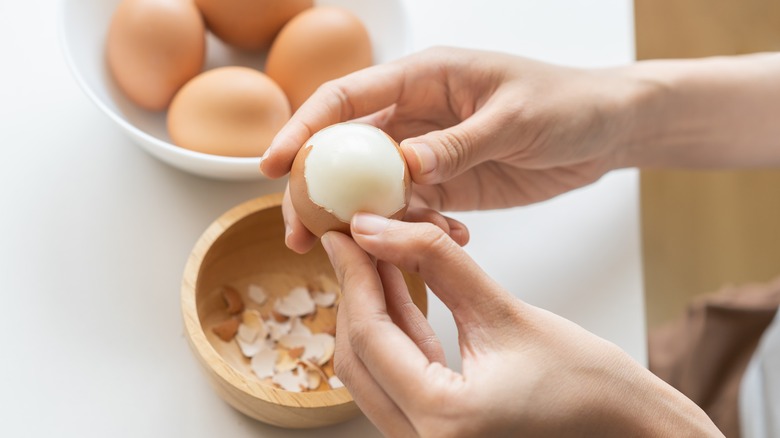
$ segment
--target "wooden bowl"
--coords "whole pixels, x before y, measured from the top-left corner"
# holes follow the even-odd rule
[[[235,341],[225,342],[214,334],[211,328],[228,317],[220,287],[230,284],[241,292],[251,283],[261,285],[270,297],[286,293],[292,287],[327,282],[337,289],[336,278],[326,254],[319,243],[310,253],[298,255],[285,247],[284,240],[284,228],[281,210],[282,194],[274,194],[249,201],[228,211],[209,226],[194,246],[185,268],[182,285],[181,298],[185,332],[191,348],[216,391],[227,403],[248,416],[273,425],[290,428],[308,428],[324,426],[344,421],[358,414],[359,410],[346,388],[330,389],[325,384],[315,391],[297,393],[285,391],[259,379],[251,370],[248,359],[242,355]],[[418,277],[406,275],[406,281],[414,303],[426,314],[427,300],[425,285]],[[329,314],[319,315],[307,323],[313,331],[335,326],[335,309]],[[328,375],[333,373],[332,360],[323,367]]]

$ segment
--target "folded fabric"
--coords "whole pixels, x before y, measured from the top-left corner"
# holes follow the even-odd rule
[[[697,297],[691,302],[682,318],[652,331],[649,336],[649,367],[651,371],[686,395],[704,410],[727,437],[741,437],[738,405],[740,385],[744,372],[764,332],[773,320],[780,304],[780,277],[769,283],[725,287],[716,293]]]

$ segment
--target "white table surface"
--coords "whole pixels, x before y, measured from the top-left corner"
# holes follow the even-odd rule
[[[0,1],[0,256],[0,436],[214,437],[375,436],[379,433],[362,417],[341,425],[313,431],[289,431],[264,425],[241,415],[220,400],[207,384],[183,337],[179,303],[180,278],[187,255],[198,236],[215,217],[244,200],[283,189],[283,182],[228,183],[198,178],[162,164],[131,143],[80,91],[65,65],[57,39],[55,2],[51,0]],[[596,184],[539,205],[507,211],[457,214],[472,230],[469,252],[490,274],[524,300],[553,311],[618,344],[641,362],[646,361],[638,212],[638,179],[635,170],[612,173]],[[442,44],[502,50],[569,65],[602,66],[621,64],[633,60],[632,10],[630,0],[447,0],[406,0],[415,49]],[[442,338],[451,363],[458,364],[455,326],[439,301],[432,300],[429,320]]]

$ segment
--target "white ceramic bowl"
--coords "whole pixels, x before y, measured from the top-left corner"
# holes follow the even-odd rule
[[[192,151],[173,145],[167,133],[165,112],[151,112],[138,107],[123,96],[116,86],[108,71],[105,61],[105,41],[112,14],[120,0],[61,0],[59,12],[60,38],[67,63],[80,86],[96,105],[136,143],[152,155],[173,166],[191,173],[212,178],[231,180],[244,180],[263,179],[258,169],[259,157],[243,158],[212,155]],[[368,28],[375,49],[375,61],[379,63],[389,61],[405,54],[409,45],[407,22],[402,0],[322,0],[314,3],[345,7],[361,18]],[[265,60],[256,53],[246,53],[231,49],[209,34],[207,40],[207,57],[204,70],[227,65],[240,65],[262,69]]]

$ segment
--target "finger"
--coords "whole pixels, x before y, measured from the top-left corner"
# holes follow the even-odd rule
[[[390,106],[397,101],[404,88],[404,70],[401,64],[396,62],[377,65],[326,83],[317,89],[313,95],[303,104],[277,134],[261,160],[260,169],[268,178],[278,178],[289,172],[296,153],[314,133],[330,125],[371,114]]]
[[[496,157],[496,153],[502,153],[497,147],[500,143],[499,138],[502,128],[509,125],[505,111],[494,111],[495,105],[487,105],[460,123],[447,129],[434,131],[415,137],[403,140],[400,145],[408,164],[412,179],[415,183],[427,185],[440,183],[451,179],[461,174],[468,169]]]
[[[345,312],[348,320],[350,348],[361,361],[377,383],[407,416],[418,408],[416,404],[419,400],[419,389],[425,385],[428,377],[426,371],[431,363],[415,344],[391,319],[388,313],[382,288],[378,274],[368,255],[347,236],[341,233],[329,232],[322,236],[322,243],[332,263],[342,289],[343,297],[339,310]]]
[[[395,111],[395,105],[392,105],[377,112],[364,116],[352,120],[356,123],[362,123],[372,125],[384,131],[390,135],[387,131],[387,124],[388,120],[392,117]]]
[[[461,222],[443,215],[435,210],[426,208],[410,208],[406,213],[404,217],[404,221],[411,222],[426,222],[431,223],[439,227],[453,239],[457,243],[461,246],[466,245],[470,238],[470,234],[468,228]]]
[[[287,247],[296,252],[302,254],[310,251],[316,243],[317,239],[303,224],[299,219],[291,201],[288,184],[282,202],[282,212],[285,228],[285,243]]]
[[[377,258],[391,263],[408,272],[419,273],[431,289],[450,310],[458,323],[473,323],[493,326],[496,319],[501,319],[502,315],[510,316],[515,300],[486,274],[441,228],[429,223],[410,223],[387,219],[380,216],[364,213],[358,213],[352,218],[351,229],[356,243],[367,252]]]
[[[423,314],[412,300],[402,274],[396,267],[386,262],[377,261],[377,269],[384,291],[387,310],[392,320],[417,346],[430,361],[446,365],[446,358],[441,343]]]
[[[362,411],[376,426],[385,436],[416,436],[414,429],[407,417],[373,378],[364,365],[351,349],[349,341],[349,321],[346,310],[346,301],[355,299],[355,294],[345,294],[337,314],[336,349],[334,355],[334,369],[339,378],[349,390],[350,394]]]

